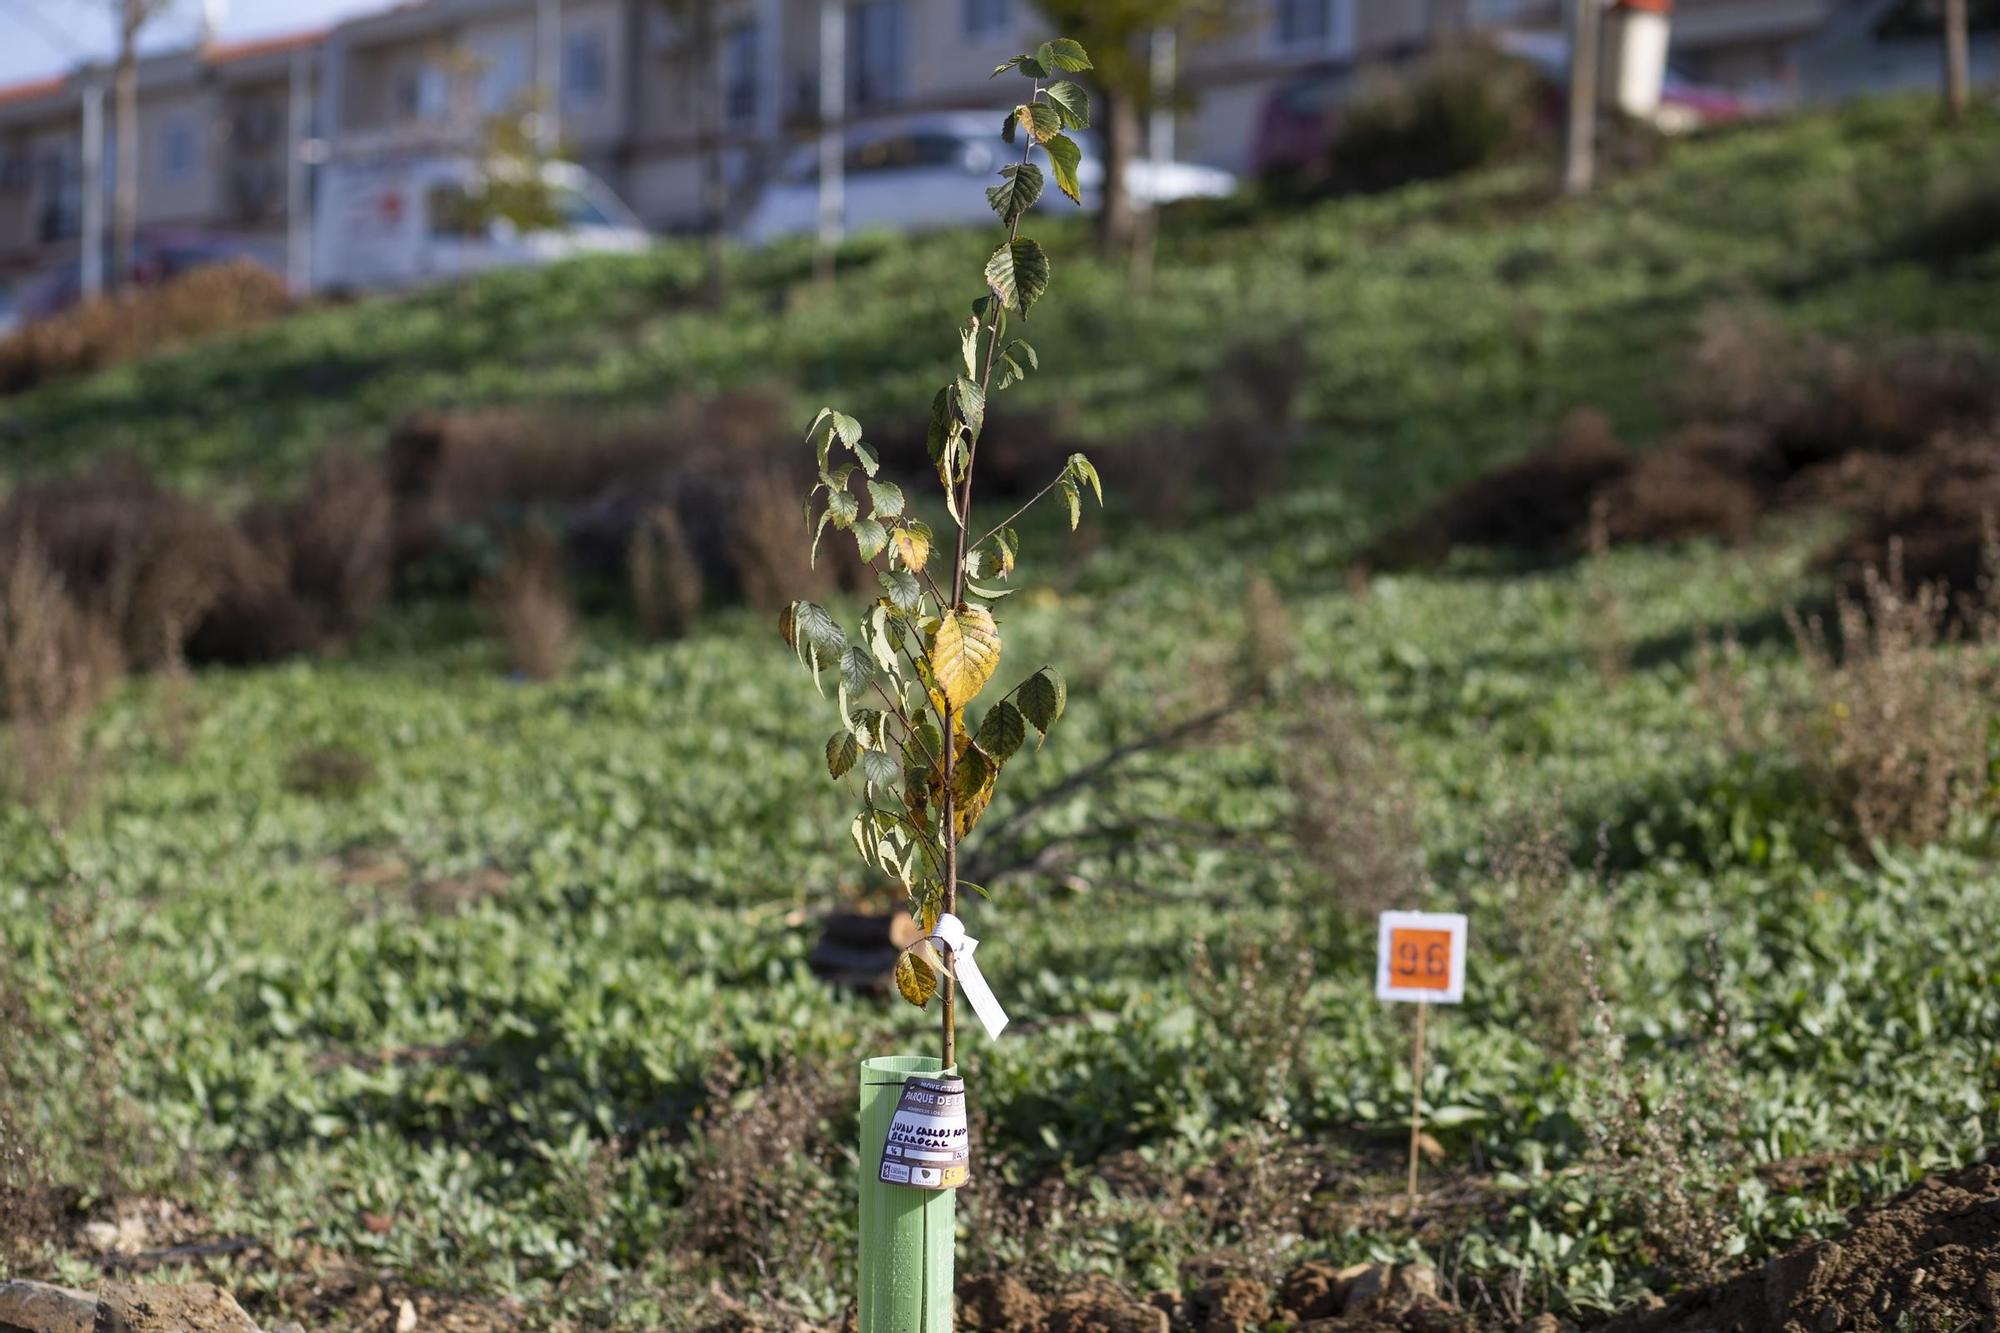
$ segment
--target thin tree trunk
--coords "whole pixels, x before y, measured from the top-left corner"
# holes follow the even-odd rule
[[[1949,117],[1955,121],[1963,119],[1967,113],[1970,97],[1970,75],[1968,5],[1966,0],[1945,0],[1944,15],[1946,104]]]
[[[115,75],[116,185],[114,195],[114,270],[111,284],[114,290],[122,289],[132,282],[136,263],[139,155],[138,130],[136,41],[143,21],[142,0],[123,0],[119,12],[119,45]]]
[[[1131,254],[1137,235],[1137,219],[1131,196],[1131,166],[1137,156],[1142,117],[1138,100],[1128,89],[1112,87],[1103,89],[1104,116],[1105,169],[1103,198],[1098,221],[1100,242],[1107,255]]]
[[[696,109],[701,167],[702,230],[705,242],[705,288],[710,305],[719,305],[724,298],[725,280],[727,201],[723,169],[718,42],[715,0],[695,0],[693,47],[696,68],[695,91],[698,104]]]
[[[1594,185],[1595,169],[1598,84],[1599,76],[1600,0],[1572,0],[1571,61],[1564,184],[1567,194],[1587,193]]]

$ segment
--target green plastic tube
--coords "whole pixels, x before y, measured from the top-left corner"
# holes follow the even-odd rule
[[[860,1071],[859,1185],[861,1242],[857,1291],[859,1333],[950,1333],[953,1323],[955,1224],[955,1190],[933,1191],[880,1183],[878,1176],[883,1146],[906,1079],[956,1074],[933,1056],[890,1056],[863,1060]]]

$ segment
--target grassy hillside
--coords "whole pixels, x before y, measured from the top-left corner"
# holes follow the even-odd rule
[[[1926,102],[1874,104],[1676,147],[1664,165],[1613,184],[1585,203],[1552,203],[1543,172],[1524,170],[1278,213],[1227,208],[1168,227],[1152,296],[1135,299],[1121,270],[1090,257],[1082,225],[1058,226],[1046,243],[1064,276],[1064,300],[1036,315],[1035,342],[1072,370],[1025,395],[1075,409],[1084,437],[1138,445],[1150,430],[1201,416],[1204,391],[1232,341],[1263,332],[1298,342],[1312,369],[1306,412],[1337,450],[1343,477],[1402,497],[1534,440],[1563,409],[1595,403],[1641,434],[1658,420],[1674,357],[1699,313],[1712,302],[1770,301],[1796,326],[1851,332],[1937,326],[1991,330],[2000,319],[1990,238],[2000,122],[1941,134]],[[921,413],[951,352],[947,330],[971,296],[986,237],[960,233],[915,239],[861,238],[847,248],[839,286],[826,292],[804,282],[810,256],[801,244],[733,257],[733,299],[720,313],[699,308],[699,253],[686,247],[512,274],[405,300],[371,301],[296,318],[273,330],[0,402],[1,469],[15,474],[69,466],[110,446],[128,449],[169,477],[202,488],[285,487],[326,439],[367,442],[411,410],[466,404],[652,405],[675,392],[774,382],[813,403],[834,396],[874,426]]]
[[[1753,304],[1795,330],[2000,334],[2000,248],[1957,237],[2000,171],[2000,124],[1941,134],[1928,104],[1883,104],[1695,143],[1583,204],[1551,204],[1526,172],[1271,215],[1220,211],[1170,229],[1154,293],[1140,301],[1060,230],[1064,282],[1033,320],[1050,377],[995,411],[1049,408],[1107,451],[1145,451],[1156,429],[1200,418],[1232,340],[1293,337],[1308,351],[1304,454],[1281,494],[1164,529],[1118,508],[1096,549],[1035,533],[1044,584],[1007,603],[1007,661],[1070,667],[1070,716],[985,827],[1023,815],[1020,860],[976,909],[982,963],[1017,1022],[1002,1039],[960,1038],[976,1113],[976,1184],[963,1198],[962,1272],[1187,1296],[1234,1272],[1267,1288],[1303,1259],[1426,1258],[1481,1327],[1548,1310],[1586,1318],[1754,1261],[1936,1166],[1973,1159],[2000,1137],[2000,949],[1978,924],[2000,910],[1991,799],[1970,802],[1931,846],[1864,845],[1813,768],[1811,741],[1842,697],[1781,628],[1786,606],[1825,601],[1824,519],[1773,521],[1749,545],[1620,550],[1524,573],[1490,560],[1364,580],[1349,561],[1387,517],[1542,439],[1565,410],[1595,404],[1640,440],[1672,414],[1695,324],[1714,303]],[[150,1242],[241,1241],[161,1270],[211,1273],[269,1321],[359,1328],[406,1295],[461,1328],[834,1326],[852,1283],[855,1060],[932,1045],[934,1014],[824,986],[805,968],[821,908],[889,900],[855,875],[816,700],[762,616],[725,611],[687,642],[653,646],[599,623],[566,682],[518,683],[459,610],[417,605],[387,617],[340,659],[132,684],[93,725],[94,791],[58,835],[26,809],[0,810],[0,1114],[34,1153],[7,1159],[0,1200],[69,1209],[0,1262],[86,1284],[97,1266],[74,1221],[152,1199]],[[124,447],[179,483],[229,497],[287,486],[327,438],[372,439],[406,411],[463,403],[642,404],[676,391],[774,381],[882,422],[928,402],[982,237],[855,243],[836,291],[805,286],[802,250],[740,256],[729,310],[694,310],[695,256],[677,249],[330,311],[0,405],[8,470],[25,475]],[[1389,903],[1469,911],[1474,941],[1466,1004],[1434,1016],[1423,1092],[1436,1143],[1418,1216],[1400,1214],[1410,1015],[1372,999],[1373,909]],[[1232,698],[1228,719],[1066,792],[1068,775]]]

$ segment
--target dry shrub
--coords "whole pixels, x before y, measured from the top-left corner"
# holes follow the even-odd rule
[[[560,548],[546,533],[529,532],[512,544],[499,572],[480,589],[480,598],[513,669],[529,680],[550,682],[565,676],[578,651],[577,619]]]
[[[1662,1092],[1651,1096],[1633,1077],[1648,1065],[1630,1059],[1599,981],[1593,954],[1583,954],[1582,980],[1591,1008],[1590,1040],[1578,1064],[1585,1104],[1577,1110],[1596,1164],[1621,1210],[1642,1221],[1645,1241],[1658,1268],[1677,1282],[1700,1283],[1714,1278],[1731,1260],[1739,1210],[1732,1181],[1743,1162],[1741,1063],[1732,1048],[1729,1013],[1720,1005],[1715,938],[1709,936],[1705,972],[1711,1005],[1696,1036],[1695,1065],[1702,1085],[1699,1095],[1691,1094],[1688,1078],[1676,1079]]]
[[[1524,964],[1516,991],[1544,1048],[1562,1058],[1579,1050],[1587,1031],[1588,994],[1578,973],[1578,960],[1591,954],[1596,921],[1577,893],[1577,875],[1562,826],[1551,810],[1533,809],[1497,819],[1486,832],[1486,869],[1488,877],[1507,892],[1507,909],[1488,924],[1500,951],[1518,958]]]
[[[462,586],[482,571],[442,567],[466,533],[483,534],[477,546],[502,547],[527,523],[558,533],[573,570],[592,586],[632,588],[635,541],[669,509],[680,527],[690,579],[766,610],[835,577],[858,583],[858,559],[837,540],[823,543],[820,574],[808,569],[809,538],[800,521],[796,498],[806,486],[808,461],[797,447],[785,400],[765,390],[678,399],[666,413],[603,420],[505,410],[411,420],[393,433],[384,465],[397,506],[396,564],[407,573],[432,568],[431,585]]]
[[[1370,725],[1356,701],[1330,687],[1301,691],[1290,712],[1282,755],[1283,777],[1293,802],[1292,827],[1296,843],[1312,870],[1315,882],[1325,885],[1333,908],[1360,917],[1371,917],[1379,911],[1420,901],[1428,887],[1417,826],[1416,805],[1407,774],[1388,742]]]
[[[1630,474],[1636,460],[1618,443],[1607,416],[1593,409],[1579,409],[1564,420],[1553,445],[1518,461],[1496,468],[1453,492],[1416,523],[1389,537],[1375,558],[1391,563],[1438,558],[1455,546],[1508,547],[1540,555],[1574,552],[1598,495]]]
[[[386,599],[392,574],[394,518],[393,500],[383,470],[374,460],[347,449],[328,449],[315,461],[298,500],[245,522],[269,556],[282,567],[290,587],[329,631],[348,636],[363,628]]]
[[[1289,1108],[1304,1085],[1307,1027],[1296,1021],[1294,997],[1310,986],[1315,970],[1314,953],[1305,947],[1279,956],[1268,955],[1264,943],[1253,938],[1237,945],[1228,971],[1219,968],[1204,940],[1197,938],[1192,945],[1188,981],[1191,1003],[1218,1038],[1209,1067],[1218,1087],[1232,1083],[1249,1110],[1282,1130],[1289,1124]]]
[[[649,638],[682,638],[690,632],[699,614],[703,590],[699,566],[680,519],[670,506],[658,506],[643,516],[631,542],[628,557],[628,573],[633,604],[642,632]]]
[[[9,551],[0,551],[0,718],[8,722],[8,781],[14,797],[33,803],[67,804],[75,789],[82,752],[82,730],[87,714],[109,694],[123,666],[116,640],[101,620],[79,607],[32,541],[22,540]]]
[[[1727,438],[1699,429],[1674,438],[1660,448],[1640,454],[1629,474],[1611,485],[1601,496],[1602,544],[1666,543],[1704,536],[1736,542],[1748,537],[1765,504],[1762,495],[1741,469],[1742,462],[1711,451],[1711,446],[1728,444]]]
[[[289,792],[319,798],[351,799],[370,785],[375,777],[375,766],[366,755],[348,746],[336,743],[303,747],[290,756],[285,766],[284,785]]]
[[[200,268],[153,288],[92,299],[61,313],[26,325],[0,342],[0,394],[20,392],[56,378],[86,373],[149,355],[207,336],[250,329],[273,321],[292,307],[284,279],[264,267],[244,260]]]
[[[1896,461],[1888,467],[1859,470],[1853,507],[1867,515],[1863,525],[1834,548],[1828,559],[1852,593],[1864,592],[1867,570],[1887,568],[1893,554],[1906,579],[1915,585],[1934,584],[1960,597],[1978,597],[1992,560],[1995,521],[2000,518],[2000,432],[1986,435],[1948,436],[1914,458]]]
[[[836,1219],[853,1206],[844,1186],[852,1167],[845,1148],[854,1136],[850,1086],[835,1068],[797,1064],[772,1071],[760,1087],[745,1088],[742,1070],[725,1051],[708,1081],[704,1108],[695,1115],[685,1155],[688,1173],[682,1203],[676,1214],[676,1241],[739,1274],[756,1273],[772,1280],[779,1275],[829,1271],[845,1261],[831,1240],[841,1230]]]
[[[2000,682],[1990,649],[2000,647],[2000,616],[1991,597],[1967,620],[1974,645],[1953,642],[1951,598],[1940,584],[1909,586],[1893,553],[1887,572],[1867,571],[1859,596],[1842,596],[1836,610],[1837,645],[1830,645],[1822,622],[1792,620],[1797,640],[1812,677],[1808,706],[1793,728],[1793,742],[1817,789],[1828,793],[1856,839],[1922,844],[1948,836],[1962,813],[1991,803],[1993,776],[1989,738]]]
[[[1904,340],[1862,349],[1822,338],[1794,337],[1756,309],[1715,307],[1700,318],[1678,406],[1686,421],[1652,450],[1629,454],[1619,448],[1601,414],[1573,413],[1552,448],[1493,470],[1457,491],[1377,547],[1378,560],[1436,560],[1454,546],[1509,547],[1535,554],[1576,553],[1587,544],[1592,514],[1602,505],[1602,535],[1612,544],[1672,542],[1697,537],[1742,541],[1771,509],[1834,507],[1854,512],[1866,521],[1864,533],[1837,552],[1849,569],[1882,562],[1888,537],[1908,536],[1910,566],[1962,593],[1973,587],[1980,550],[1980,515],[2000,502],[2000,361],[1973,340],[1948,336]]]
[[[1482,44],[1463,43],[1444,47],[1405,70],[1375,71],[1341,110],[1340,130],[1332,145],[1326,175],[1334,189],[1368,191],[1390,189],[1415,181],[1446,177],[1495,161],[1533,139],[1539,122],[1539,93],[1530,68]]]
[[[156,1139],[123,1086],[142,1030],[135,1017],[136,990],[122,973],[123,943],[115,938],[102,910],[103,892],[65,866],[61,879],[36,886],[26,899],[32,912],[48,914],[35,924],[45,943],[42,951],[28,959],[0,955],[0,1260],[24,1267],[66,1242],[80,1212],[93,1206],[109,1208],[136,1192],[140,1178],[155,1165]],[[63,857],[62,838],[51,832],[51,847]]]
[[[832,584],[831,565],[849,554],[859,561],[851,540],[830,530],[819,546],[820,559],[813,558],[810,535],[802,526],[796,491],[785,473],[774,469],[756,471],[740,479],[727,510],[727,552],[735,573],[737,593],[745,604],[756,610],[776,610],[802,594],[813,597]]]
[[[20,487],[0,510],[0,542],[34,541],[83,609],[114,628],[128,661],[138,666],[164,666],[180,660],[236,664],[268,661],[312,649],[318,638],[312,616],[287,587],[283,571],[240,528],[206,507],[162,488],[138,465],[112,459],[77,477]]]

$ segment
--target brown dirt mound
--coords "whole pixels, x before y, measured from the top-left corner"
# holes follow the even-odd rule
[[[2000,1165],[1982,1164],[1924,1180],[1887,1203],[1855,1212],[1850,1233],[1838,1240],[1803,1244],[1751,1273],[1680,1297],[1661,1309],[1621,1317],[1604,1326],[1606,1333],[1805,1333],[1836,1329],[1862,1333],[1903,1328],[1993,1329],[2000,1321]]]

